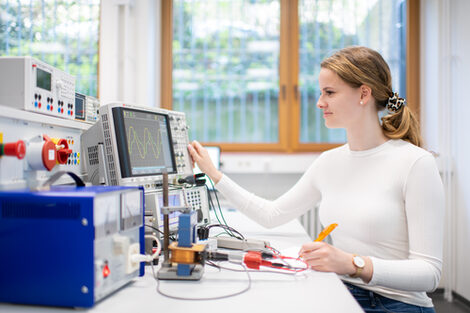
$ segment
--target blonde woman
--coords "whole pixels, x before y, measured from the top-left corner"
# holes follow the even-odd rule
[[[441,276],[444,208],[444,193],[438,170],[432,155],[420,147],[422,141],[418,123],[406,105],[406,101],[393,92],[389,67],[380,54],[366,47],[348,47],[336,52],[321,63],[319,82],[321,93],[316,106],[322,110],[327,128],[345,128],[348,142],[340,147],[324,152],[316,159],[298,182],[286,193],[274,201],[265,200],[243,189],[214,167],[205,149],[196,141],[187,147],[194,161],[217,184],[217,189],[243,213],[266,227],[273,227],[294,219],[320,203],[319,218],[323,225],[334,223],[341,225],[332,233],[332,245],[322,242],[305,243],[299,254],[314,270],[337,273],[349,290],[366,312],[435,312],[431,299],[425,294],[437,288]],[[378,112],[386,109],[389,113],[380,120]]]

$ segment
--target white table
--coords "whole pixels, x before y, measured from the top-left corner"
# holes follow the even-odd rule
[[[165,297],[156,292],[156,282],[152,276],[151,268],[147,266],[145,276],[140,278],[98,303],[92,309],[79,311],[116,313],[123,312],[185,312],[189,310],[196,312],[238,313],[243,312],[342,312],[363,312],[360,307],[335,274],[309,271],[294,276],[260,272],[250,273],[252,281],[251,289],[240,295],[218,300],[190,301],[176,300]],[[178,281],[162,281],[160,286],[162,291],[172,295],[195,298],[202,297],[212,297],[231,294],[244,289],[248,283],[247,275],[243,272],[221,271],[206,265],[203,278],[198,282]],[[243,233],[245,237],[259,239],[268,240],[272,246],[280,250],[298,246],[310,240],[300,224],[297,220],[273,229],[265,229],[237,212],[224,210],[224,215],[228,224]],[[73,309],[0,304],[0,312],[69,312],[77,311]],[[211,234],[217,231],[212,229]]]

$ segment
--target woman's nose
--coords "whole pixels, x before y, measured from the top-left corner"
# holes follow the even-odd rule
[[[326,106],[322,99],[322,97],[319,97],[317,101],[316,105],[319,109],[323,109]]]

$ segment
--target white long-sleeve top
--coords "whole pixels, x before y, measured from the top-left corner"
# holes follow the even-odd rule
[[[294,219],[320,203],[319,215],[322,226],[338,222],[338,227],[331,233],[333,245],[344,251],[370,257],[373,264],[373,277],[367,285],[359,278],[354,279],[347,276],[340,276],[343,280],[390,298],[411,304],[427,307],[433,307],[432,300],[425,294],[437,288],[441,276],[444,210],[444,191],[434,157],[426,151],[403,140],[390,140],[380,146],[364,151],[351,151],[347,144],[323,153],[317,158],[297,183],[286,193],[274,201],[263,199],[247,191],[224,175],[218,183],[217,188],[236,208],[265,227],[274,227]]]

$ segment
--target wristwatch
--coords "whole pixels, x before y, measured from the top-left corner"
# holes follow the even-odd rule
[[[353,254],[353,257],[352,262],[356,269],[356,272],[353,274],[348,276],[352,277],[350,278],[355,278],[359,277],[363,270],[365,266],[365,262],[364,259],[356,254]]]

